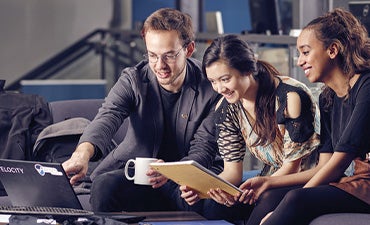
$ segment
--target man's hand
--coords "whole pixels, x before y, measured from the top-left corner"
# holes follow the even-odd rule
[[[64,162],[62,165],[65,171],[68,176],[71,176],[70,181],[71,184],[73,185],[78,181],[84,177],[85,177],[88,169],[88,164],[91,157],[93,156],[94,152],[94,147],[91,143],[85,142],[79,145],[74,152],[71,157],[71,158]]]
[[[152,188],[158,188],[164,185],[168,180],[168,178],[159,173],[155,170],[153,169],[149,169],[146,174],[146,175],[150,177],[149,180],[152,186]],[[164,161],[160,159],[155,162],[164,162]]]

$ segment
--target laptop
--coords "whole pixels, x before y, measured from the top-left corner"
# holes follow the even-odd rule
[[[4,159],[0,159],[0,180],[4,187],[13,206],[18,207],[17,210],[20,210],[18,214],[22,214],[22,210],[29,210],[36,207],[36,212],[24,212],[24,214],[39,214],[37,207],[47,207],[67,209],[75,209],[75,216],[84,216],[99,215],[125,222],[141,221],[146,218],[142,216],[111,213],[94,213],[87,210],[83,210],[83,208],[61,164],[59,163],[43,162],[16,160]],[[46,212],[52,215],[60,215],[64,213],[59,211],[55,212]],[[67,211],[64,215],[73,216],[73,212]],[[0,209],[0,214],[6,212]]]

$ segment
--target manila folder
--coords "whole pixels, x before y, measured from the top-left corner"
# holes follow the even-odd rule
[[[150,164],[151,167],[163,175],[180,185],[185,185],[195,190],[199,193],[200,198],[211,198],[206,194],[210,189],[214,189],[219,188],[224,191],[230,194],[235,196],[242,192],[241,190],[229,182],[221,178],[217,175],[211,171],[207,169],[195,161],[191,160],[186,161],[170,162],[155,162]]]

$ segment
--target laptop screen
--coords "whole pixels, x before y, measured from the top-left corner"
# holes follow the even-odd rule
[[[0,180],[4,187],[13,206],[36,206],[59,207],[81,209],[83,209],[60,163],[39,162],[16,160],[0,159]]]

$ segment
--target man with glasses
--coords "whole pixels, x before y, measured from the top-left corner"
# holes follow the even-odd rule
[[[125,178],[123,168],[128,160],[137,157],[152,157],[165,161],[194,160],[217,173],[222,170],[222,161],[219,156],[215,137],[214,108],[220,96],[213,90],[205,75],[201,71],[201,63],[191,57],[195,50],[195,37],[190,16],[173,9],[165,8],[155,12],[146,19],[142,29],[142,34],[147,50],[144,60],[133,67],[124,69],[118,81],[110,91],[96,117],[85,130],[74,153],[70,159],[62,164],[68,175],[73,175],[71,179],[72,184],[86,175],[89,160],[94,158],[105,157],[91,176],[92,180],[91,196],[90,200],[94,211],[146,211],[169,210],[196,210],[197,206],[189,206],[183,200],[178,189],[178,185],[158,174],[153,170],[149,170],[147,174],[154,177],[150,178],[151,186],[137,185]],[[111,153],[105,150],[112,138],[125,119],[129,120],[128,130],[124,140]]]

